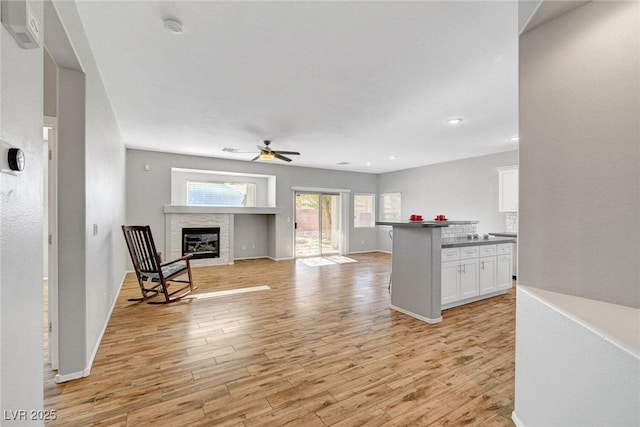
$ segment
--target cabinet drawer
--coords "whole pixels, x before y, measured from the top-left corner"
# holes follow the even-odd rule
[[[464,259],[475,258],[479,257],[479,246],[469,246],[465,247],[461,247],[460,258],[460,259]]]
[[[497,251],[498,255],[505,254],[511,254],[512,252],[512,244],[510,243],[506,244],[498,244],[497,247]]]
[[[441,251],[441,261],[444,262],[454,260],[459,260],[460,258],[460,248],[456,247],[454,248],[443,248]]]
[[[497,253],[497,249],[496,245],[484,245],[480,246],[480,257],[489,256],[495,256]]]

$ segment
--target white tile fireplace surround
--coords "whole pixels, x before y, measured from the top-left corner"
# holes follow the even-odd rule
[[[174,259],[182,256],[182,229],[190,227],[220,227],[219,244],[220,258],[191,259],[191,264],[196,267],[205,266],[227,265],[234,263],[234,218],[236,214],[279,214],[279,208],[240,208],[206,207],[168,205],[164,207],[165,219],[165,259]]]
[[[164,259],[175,259],[182,256],[182,229],[192,227],[220,227],[219,244],[219,258],[191,259],[192,266],[207,266],[233,264],[233,258],[231,255],[233,252],[233,240],[231,237],[233,233],[233,220],[234,218],[232,214],[166,214],[165,221],[167,230],[165,234],[165,239],[166,253],[169,255]]]

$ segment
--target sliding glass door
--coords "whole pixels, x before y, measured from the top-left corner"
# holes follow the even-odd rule
[[[340,226],[340,195],[334,194],[296,192],[295,233],[295,257],[321,256],[326,255],[339,254],[341,233]]]

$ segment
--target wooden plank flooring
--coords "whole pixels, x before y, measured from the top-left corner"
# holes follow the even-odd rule
[[[515,293],[444,311],[444,322],[433,326],[389,309],[388,281],[391,255],[381,253],[350,255],[357,263],[310,267],[299,261],[244,260],[232,266],[196,268],[194,274],[199,293],[266,285],[272,289],[207,299],[192,299],[162,306],[126,302],[140,292],[131,273],[124,284],[89,377],[55,385],[52,372],[45,371],[45,406],[57,410],[57,419],[48,426],[178,426],[459,426],[512,426],[514,374]]]

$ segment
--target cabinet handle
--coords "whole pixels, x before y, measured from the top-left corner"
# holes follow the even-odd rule
[[[481,264],[481,268],[483,271],[485,267],[484,266],[484,261],[482,261]]]
[[[462,273],[466,274],[466,264],[463,264],[462,266],[463,270]]]

